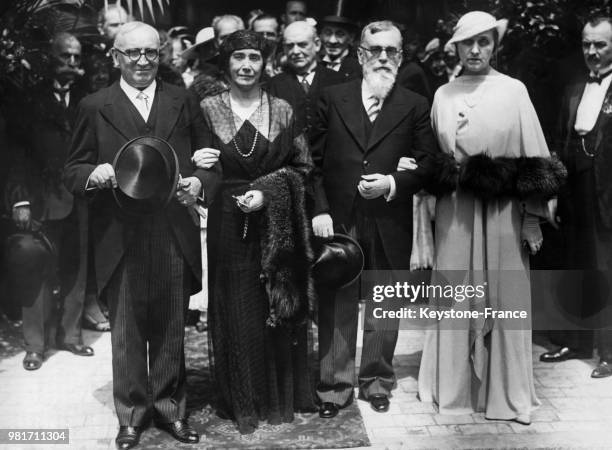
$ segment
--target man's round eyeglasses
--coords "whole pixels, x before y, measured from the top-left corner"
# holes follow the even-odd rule
[[[360,46],[360,48],[370,53],[373,58],[378,58],[382,54],[383,50],[389,58],[394,59],[400,56],[401,50],[395,47],[390,46],[388,47],[375,46],[369,47]]]
[[[159,56],[159,50],[150,48],[142,49],[135,48],[131,49],[122,50],[115,47],[112,47],[117,51],[122,54],[128,57],[132,62],[136,62],[140,59],[143,54],[149,62],[155,61]]]

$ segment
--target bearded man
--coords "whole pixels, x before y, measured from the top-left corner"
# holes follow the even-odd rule
[[[316,237],[327,238],[333,236],[335,230],[345,230],[359,242],[364,251],[366,270],[409,270],[412,239],[412,196],[426,185],[432,175],[434,156],[439,151],[430,125],[428,101],[423,97],[394,84],[402,58],[402,39],[400,31],[389,21],[369,23],[362,31],[358,57],[363,73],[363,80],[358,79],[325,89],[318,106],[312,132],[314,171],[314,207],[313,230]],[[321,403],[319,414],[322,418],[331,418],[338,414],[338,410],[352,403],[358,315],[359,281],[338,290],[319,289],[320,383],[316,390]],[[382,321],[366,316],[359,380],[360,398],[368,401],[376,412],[386,412],[389,407],[389,394],[395,383],[392,360],[398,333],[399,320]],[[411,158],[417,163],[413,170],[397,171],[398,163],[401,157]]]

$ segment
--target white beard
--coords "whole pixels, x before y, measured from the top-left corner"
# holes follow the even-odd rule
[[[382,70],[376,71],[365,67],[363,72],[364,80],[372,93],[379,99],[383,100],[388,96],[394,85],[397,73],[397,69],[390,72]]]

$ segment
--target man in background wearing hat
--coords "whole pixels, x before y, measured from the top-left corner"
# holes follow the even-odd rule
[[[141,22],[131,22],[121,27],[112,50],[114,61],[121,69],[121,80],[87,97],[80,104],[70,153],[65,170],[65,184],[73,193],[90,199],[91,223],[98,290],[106,290],[110,313],[113,365],[113,395],[120,427],[116,440],[117,447],[125,449],[137,445],[148,416],[148,406],[153,404],[157,425],[181,442],[196,443],[199,437],[186,420],[184,341],[185,314],[190,293],[195,292],[201,276],[199,228],[188,210],[201,195],[206,202],[213,197],[220,178],[218,165],[209,170],[194,170],[191,160],[192,152],[208,143],[209,135],[196,97],[187,90],[155,80],[159,61],[159,36],[155,29]],[[177,194],[142,216],[137,213],[149,204],[139,200],[152,173],[156,173],[155,185],[168,196],[174,192],[176,183],[171,175],[173,158],[165,157],[165,165],[150,163],[157,154],[153,146],[133,162],[143,166],[113,168],[111,164],[119,151],[129,141],[142,135],[164,139],[174,150],[182,177]],[[123,186],[120,177],[133,172],[133,178]],[[127,188],[133,191],[130,202],[118,201],[125,198]]]
[[[605,16],[594,16],[586,24],[582,33],[582,46],[585,63],[591,73],[568,86],[565,92],[560,120],[561,129],[559,135],[562,151],[560,155],[568,170],[568,190],[560,198],[559,215],[568,246],[567,268],[582,271],[584,279],[577,296],[571,296],[571,304],[565,306],[580,319],[592,317],[602,318],[595,328],[606,328],[612,325],[610,313],[612,306],[612,179],[610,172],[612,161],[610,150],[612,143],[612,106],[610,99],[612,92],[612,18]],[[559,347],[540,356],[542,362],[557,362],[578,358],[592,358],[594,345],[598,348],[600,363],[592,372],[591,377],[600,378],[612,376],[612,329],[568,330],[553,337]]]
[[[305,21],[298,21],[287,26],[283,33],[283,46],[287,59],[287,71],[275,76],[269,83],[269,91],[271,95],[284,99],[291,105],[296,115],[296,124],[300,129],[304,129],[309,132],[313,121],[316,104],[321,91],[325,87],[344,82],[343,76],[317,63],[317,55],[321,44],[314,27]]]
[[[28,149],[19,159],[6,188],[14,221],[19,230],[28,233],[42,224],[50,244],[48,250],[54,256],[40,273],[15,273],[12,281],[25,280],[34,284],[37,277],[43,277],[42,284],[33,296],[23,295],[20,299],[22,303],[23,329],[26,354],[23,363],[25,370],[35,370],[41,367],[45,348],[56,345],[79,356],[93,356],[93,348],[83,345],[81,331],[81,321],[83,310],[84,294],[76,281],[79,261],[78,226],[73,197],[65,188],[62,182],[63,164],[68,153],[76,107],[83,94],[74,84],[83,73],[81,67],[81,44],[73,34],[59,33],[54,36],[50,51],[52,63],[52,79],[41,83],[33,93],[27,112],[19,115],[18,127],[23,127],[23,141]],[[57,309],[53,291],[59,287],[60,319],[55,313]]]
[[[213,27],[205,27],[198,32],[196,36],[195,44],[182,52],[182,56],[185,60],[194,61],[189,75],[194,76],[190,84],[189,89],[194,91],[201,101],[205,97],[211,95],[215,95],[229,87],[222,72],[219,68],[218,63],[218,50],[215,38],[215,33]]]
[[[321,61],[325,67],[340,73],[344,76],[346,81],[356,78],[361,78],[361,67],[356,57],[350,54],[351,48],[358,30],[357,25],[349,19],[340,15],[332,15],[324,17],[320,23],[320,33],[323,49],[323,54]]]
[[[363,80],[355,80],[325,89],[321,97],[313,130],[314,191],[315,203],[313,223],[314,235],[328,239],[337,231],[344,229],[359,242],[365,253],[365,268],[371,270],[409,270],[412,240],[412,196],[426,185],[432,174],[432,158],[438,149],[430,124],[427,99],[394,84],[402,57],[402,38],[399,30],[389,21],[371,23],[363,29],[358,56],[363,69]],[[352,403],[358,316],[359,285],[357,281],[344,289],[319,295],[320,385],[316,388],[321,404],[319,415],[324,418],[334,417],[339,409]],[[392,360],[398,333],[399,320],[383,323],[366,316],[359,380],[360,397],[368,401],[376,412],[388,411],[390,391],[395,383]],[[417,163],[416,170],[397,172],[400,157],[413,157]]]

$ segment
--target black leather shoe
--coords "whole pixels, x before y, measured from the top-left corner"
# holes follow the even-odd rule
[[[573,359],[588,358],[588,356],[584,355],[572,350],[567,347],[560,347],[558,349],[544,353],[540,357],[540,361],[545,362],[558,362],[565,361],[569,359]]]
[[[94,352],[93,348],[85,345],[79,344],[63,344],[60,348],[61,350],[65,350],[79,356],[93,356]]]
[[[23,366],[25,370],[29,370],[30,371],[39,369],[42,365],[43,361],[43,356],[41,353],[33,352],[26,352],[23,362]]]
[[[169,433],[175,439],[181,442],[186,443],[193,444],[198,443],[200,438],[198,433],[190,426],[186,419],[181,419],[171,423],[158,423],[157,427]]]
[[[319,409],[319,417],[326,419],[329,419],[337,416],[339,412],[340,405],[332,402],[323,402]]]
[[[377,412],[387,412],[389,408],[390,402],[388,396],[385,394],[371,394],[368,399],[373,410]]]
[[[117,449],[124,450],[130,449],[134,447],[139,444],[140,436],[142,431],[140,427],[120,426],[119,431],[116,437],[115,441]]]
[[[601,361],[598,365],[593,371],[591,375],[592,378],[603,378],[607,377],[612,376],[612,365],[605,361]]]

